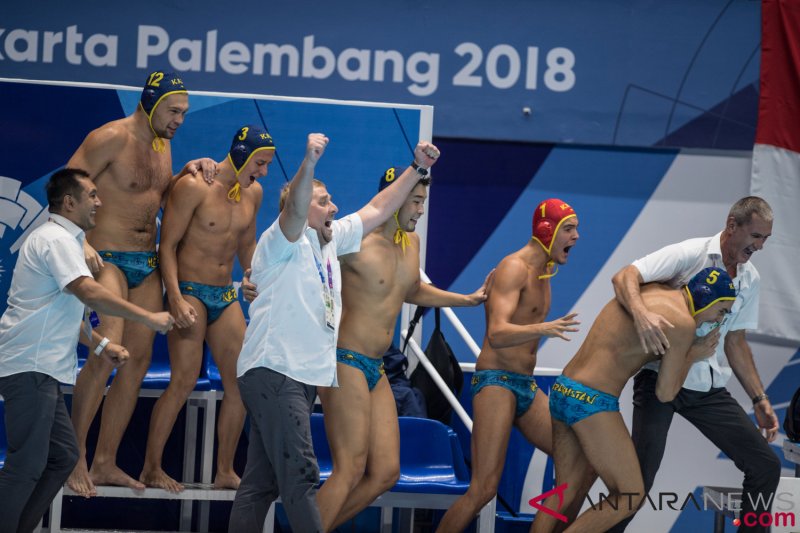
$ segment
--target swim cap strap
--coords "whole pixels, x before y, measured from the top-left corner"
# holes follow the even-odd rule
[[[394,235],[394,244],[400,244],[403,251],[405,253],[406,248],[410,243],[410,239],[406,231],[401,228],[398,217],[398,213],[397,210],[394,214],[394,219],[397,225],[397,229]]]
[[[241,199],[241,188],[240,184],[237,180],[236,182],[229,190],[227,194],[228,199],[233,200],[238,203]]]
[[[540,280],[551,278],[555,276],[558,272],[558,268],[556,265],[556,270],[551,273],[547,273],[536,277]],[[552,268],[555,264],[555,260],[549,260],[546,264],[546,268],[549,272]]]

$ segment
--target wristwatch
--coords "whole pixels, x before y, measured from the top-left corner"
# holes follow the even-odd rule
[[[419,165],[416,161],[412,161],[411,166],[417,173],[424,177],[428,176],[430,170],[426,168]]]
[[[753,397],[752,400],[753,405],[754,405],[763,400],[768,399],[768,395],[766,393],[762,393]]]

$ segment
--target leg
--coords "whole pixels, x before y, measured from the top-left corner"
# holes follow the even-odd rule
[[[639,372],[634,379],[634,406],[631,435],[636,451],[638,460],[641,468],[645,494],[649,492],[653,485],[655,477],[664,454],[668,432],[675,409],[672,403],[663,403],[658,400],[655,394],[655,386],[658,374],[654,371],[645,369]],[[609,530],[609,533],[622,533],[634,518],[635,513]]]
[[[238,442],[244,425],[245,411],[239,391],[236,376],[238,356],[241,350],[246,327],[246,323],[238,300],[227,307],[217,320],[208,326],[207,339],[214,359],[219,369],[223,385],[224,393],[217,424],[218,445],[217,460],[217,467],[214,483],[215,488],[229,488],[236,489],[239,485],[240,479],[232,467]]]
[[[55,384],[57,399],[55,409],[55,415],[50,435],[49,449],[46,467],[22,514],[19,526],[19,531],[33,531],[39,522],[73,470],[78,459],[78,448],[74,430],[59,386]]]
[[[369,425],[369,446],[365,474],[350,494],[333,524],[334,528],[352,518],[373,502],[378,496],[391,489],[397,482],[400,472],[399,458],[400,454],[400,442],[398,421],[395,402],[388,379],[384,375],[370,393],[372,406]]]
[[[136,489],[143,489],[145,485],[131,477],[116,466],[116,456],[118,448],[138,399],[139,388],[149,366],[155,332],[137,322],[125,321],[122,343],[129,351],[131,357],[126,364],[118,370],[107,394],[107,400],[103,406],[100,430],[97,447],[90,472],[94,484],[127,486]],[[137,287],[129,291],[129,301],[151,311],[161,311],[163,307],[161,279],[157,270],[152,273]]]
[[[768,512],[780,479],[781,465],[778,457],[735,399],[723,387],[704,393],[692,391],[682,391],[678,401],[686,402],[677,410],[729,457],[744,475],[741,517],[752,511],[756,513]],[[742,533],[747,532],[765,532],[768,528],[763,526],[747,527],[744,520],[738,531]]]
[[[79,460],[67,483],[70,489],[81,495],[88,497],[96,494],[95,486],[89,474],[86,455],[88,432],[103,398],[107,383],[113,367],[106,359],[94,357],[91,353],[78,376],[73,392],[71,416],[79,448]],[[96,278],[99,283],[116,295],[127,299],[128,295],[127,282],[124,275],[115,265],[107,263]],[[124,324],[124,320],[118,317],[99,314],[101,324],[97,329],[98,333],[118,344],[122,344]]]
[[[303,384],[271,370],[261,367],[250,370],[239,381],[241,392],[251,416],[251,422],[258,426],[263,448],[274,470],[275,479],[290,523],[294,531],[314,533],[323,531],[319,512],[316,502],[316,486],[319,481],[319,470],[313,451],[310,426],[310,415],[316,395],[315,387]],[[255,508],[261,517],[260,507],[254,507],[252,486],[256,483],[248,473],[248,467],[237,494],[237,501],[241,492],[243,500],[238,508]],[[265,514],[269,506],[268,502],[263,508]],[[238,513],[236,504],[233,509]]]
[[[333,470],[330,476],[319,490],[317,498],[323,526],[325,531],[329,531],[351,492],[361,480],[365,472],[369,445],[370,418],[372,409],[370,392],[364,374],[358,369],[349,365],[337,363],[338,388],[319,388],[319,394],[322,402],[327,436],[333,459]]]
[[[603,481],[609,490],[608,500],[602,500],[579,516],[566,530],[570,532],[602,532],[634,513],[644,497],[644,487],[635,449],[621,415],[619,412],[599,412],[573,424],[572,429],[577,436],[587,460]]]
[[[156,402],[151,415],[148,436],[146,454],[143,469],[138,479],[147,486],[163,488],[171,492],[180,492],[185,487],[165,473],[162,467],[163,451],[179,413],[196,384],[202,363],[203,351],[203,342],[206,332],[206,313],[205,306],[192,296],[186,296],[186,301],[193,306],[197,314],[197,320],[191,327],[182,329],[175,328],[168,333],[168,344],[170,363],[170,381],[167,388]]]
[[[544,501],[543,506],[559,514],[566,516],[568,522],[563,522],[554,516],[542,511],[537,512],[531,528],[532,532],[541,533],[555,531],[561,531],[569,524],[573,522],[583,502],[585,496],[596,479],[596,475],[584,453],[575,432],[565,424],[557,420],[552,420],[553,434],[553,456],[555,465],[556,481],[556,489],[566,484],[562,491],[549,497]]]
[[[522,416],[517,419],[515,424],[525,438],[537,448],[549,455],[552,455],[553,446],[552,423],[549,408],[549,398],[540,390],[538,390],[530,407]]]
[[[475,517],[482,507],[494,497],[502,474],[508,442],[515,415],[516,400],[514,395],[510,390],[497,386],[486,386],[473,397],[473,414],[474,422],[471,442],[472,452],[472,472],[471,481],[468,491],[454,503],[444,516],[437,530],[443,532],[459,532],[464,530]]]
[[[240,486],[237,490],[229,521],[229,532],[261,533],[270,504],[278,497],[278,489],[274,470],[265,446],[265,436],[269,434],[270,428],[259,426],[264,419],[261,407],[259,380],[254,378],[251,371],[239,380],[244,402],[250,415],[250,429],[247,462]]]
[[[4,396],[6,433],[8,444],[8,451],[4,466],[0,473],[0,505],[2,512],[0,523],[0,533],[15,533],[34,519],[32,514],[42,507],[42,499],[51,492],[53,484],[59,482],[54,478],[59,476],[62,483],[72,469],[78,457],[73,433],[69,449],[59,450],[60,454],[51,456],[52,451],[51,433],[57,416],[59,396],[58,383],[52,378],[41,373],[25,372],[0,378],[0,394]],[[60,428],[56,433],[58,438],[62,436],[63,421],[60,421]],[[34,525],[42,517],[43,510],[35,519]],[[67,420],[66,426],[71,432],[71,426]],[[44,503],[44,508],[50,504],[49,500]]]

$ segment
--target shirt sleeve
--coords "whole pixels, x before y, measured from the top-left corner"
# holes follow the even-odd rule
[[[360,251],[361,242],[363,235],[363,224],[359,215],[354,213],[343,218],[333,223],[333,234],[336,245],[336,252],[337,256],[353,253]]]
[[[81,277],[93,277],[86,263],[79,243],[71,235],[60,238],[50,239],[44,243],[43,258],[48,270],[55,280],[60,290],[63,290],[73,281]]]
[[[731,323],[729,327],[729,331],[742,330],[753,330],[757,329],[758,325],[759,297],[760,277],[756,272],[748,288],[741,291],[739,296],[742,300],[741,306],[737,312],[731,317]]]
[[[281,229],[278,217],[273,223],[260,237],[255,250],[252,265],[253,271],[255,272],[282,261],[290,255],[292,249],[296,243],[288,240]]]
[[[642,258],[638,259],[632,263],[638,270],[642,278],[644,283],[657,282],[668,282],[677,278],[681,277],[685,269],[690,266],[689,263],[686,250],[682,243],[676,243],[664,247]]]

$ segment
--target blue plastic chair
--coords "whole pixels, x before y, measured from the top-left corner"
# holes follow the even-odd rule
[[[142,384],[142,389],[157,390],[165,390],[169,384],[171,374],[170,369],[167,335],[156,334],[153,345],[151,362]],[[204,345],[204,355],[199,377],[194,391],[207,391],[212,389],[208,368],[209,355],[208,348]],[[77,348],[79,370],[83,367],[88,356],[88,349],[80,343]],[[110,376],[107,385],[112,382],[115,371]]]
[[[400,478],[391,492],[449,494],[463,494],[468,489],[470,477],[456,433],[449,427],[437,421],[421,418],[399,417],[401,446],[400,451]],[[311,417],[311,433],[322,482],[330,476],[333,466],[332,457],[325,432],[323,414],[313,413]]]

